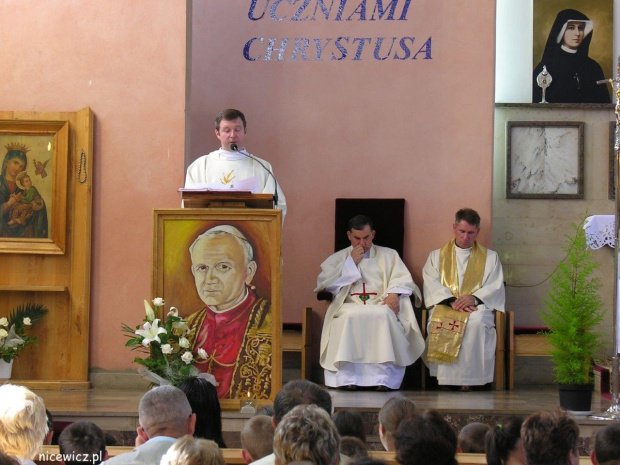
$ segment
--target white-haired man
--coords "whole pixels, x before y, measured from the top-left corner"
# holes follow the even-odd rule
[[[186,396],[180,389],[169,385],[153,388],[145,394],[140,401],[138,411],[140,425],[137,430],[136,448],[131,452],[119,455],[108,460],[104,463],[110,465],[141,464],[150,464],[155,465],[160,463],[162,457],[177,439],[183,436],[193,434],[196,420]]]
[[[0,386],[0,450],[7,454],[17,457],[22,464],[34,465],[33,461],[40,449],[48,432],[46,409],[42,399],[31,391],[24,387],[8,384]]]
[[[214,375],[218,383],[217,390],[219,398],[236,398],[245,395],[250,388],[257,397],[268,397],[271,389],[271,371],[272,335],[270,305],[269,300],[258,296],[251,285],[258,266],[255,261],[252,245],[238,228],[230,225],[221,225],[210,229],[199,235],[189,249],[196,289],[206,307],[186,318],[190,329],[189,340],[195,353],[201,349],[206,352],[206,359],[199,359],[199,368]],[[240,364],[251,365],[251,370],[241,373]],[[256,383],[262,385],[260,390],[255,389]]]

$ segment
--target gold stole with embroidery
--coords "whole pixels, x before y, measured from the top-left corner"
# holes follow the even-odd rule
[[[440,364],[452,364],[457,360],[463,339],[466,326],[470,314],[466,312],[461,312],[454,310],[448,305],[437,305],[434,309],[429,328],[429,342],[427,356],[427,361]],[[462,295],[471,295],[481,287],[486,261],[487,249],[475,242],[473,246],[468,261],[461,288],[459,290],[459,282],[455,248],[455,240],[453,239],[440,250],[440,274],[441,284],[449,289],[456,298]]]

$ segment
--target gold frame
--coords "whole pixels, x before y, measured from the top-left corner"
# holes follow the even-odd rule
[[[152,297],[164,297],[167,312],[171,305],[177,307],[180,315],[185,317],[205,306],[197,294],[191,271],[191,263],[188,248],[199,234],[216,225],[231,224],[242,230],[254,247],[258,270],[252,282],[258,294],[269,298],[271,305],[272,365],[270,394],[267,399],[258,400],[258,404],[272,403],[282,384],[281,315],[281,211],[271,209],[246,209],[240,208],[224,209],[177,209],[154,209],[153,230],[153,256]],[[226,410],[239,410],[242,399],[220,399],[221,407]]]
[[[67,172],[69,153],[69,121],[0,120],[0,135],[12,135],[19,136],[22,140],[30,136],[38,136],[47,135],[52,137],[52,186],[50,220],[48,224],[49,232],[49,238],[12,238],[0,237],[0,253],[45,254],[64,254],[66,245],[67,201]]]

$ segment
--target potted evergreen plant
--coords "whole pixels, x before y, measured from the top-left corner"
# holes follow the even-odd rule
[[[551,276],[548,296],[544,301],[545,309],[541,311],[541,317],[550,330],[546,337],[551,347],[551,360],[554,366],[554,372],[560,395],[560,406],[566,410],[577,411],[590,411],[593,386],[593,377],[592,360],[600,344],[599,335],[594,331],[604,316],[603,304],[598,292],[601,286],[601,279],[593,275],[598,266],[592,255],[592,250],[587,248],[585,233],[581,225],[571,224],[575,234],[565,236],[567,242],[563,248],[567,257],[559,264],[555,273]]]

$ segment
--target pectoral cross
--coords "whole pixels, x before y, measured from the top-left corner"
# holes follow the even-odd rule
[[[377,293],[373,292],[366,292],[365,285],[365,283],[362,283],[362,292],[360,293],[352,293],[351,296],[359,296],[359,299],[364,303],[362,304],[366,305],[366,301],[369,300],[371,295],[377,295]]]

